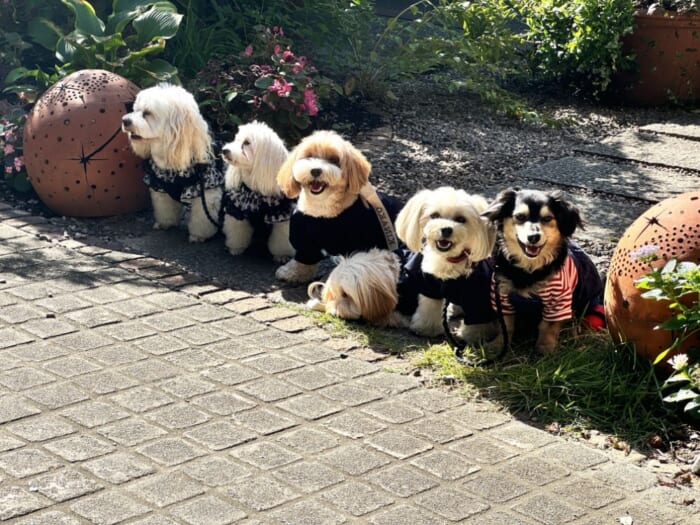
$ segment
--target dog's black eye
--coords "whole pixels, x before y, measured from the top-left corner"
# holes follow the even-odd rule
[[[327,159],[329,163],[330,163],[339,167],[340,165],[340,161],[338,156],[332,156]]]
[[[250,145],[250,141],[247,139],[245,140],[244,140],[242,144],[243,146],[247,146]]]
[[[463,224],[466,222],[466,218],[463,216],[457,216],[454,218],[455,222]]]
[[[144,110],[142,113],[142,114],[144,118],[150,116],[151,116],[152,113],[149,111],[148,110]]]
[[[436,219],[440,218],[440,214],[436,212],[434,212],[430,214],[430,218],[432,219]]]
[[[545,216],[541,217],[541,222],[545,224],[552,222],[554,219],[554,217],[552,216]]]
[[[528,218],[526,214],[523,213],[519,213],[514,215],[514,220],[519,223],[523,223],[527,221]]]
[[[341,295],[343,298],[347,298],[348,296],[346,292],[344,290]]]

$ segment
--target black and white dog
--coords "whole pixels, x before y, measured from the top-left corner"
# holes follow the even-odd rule
[[[542,353],[550,353],[556,349],[559,335],[565,321],[574,318],[580,318],[594,311],[601,311],[603,284],[597,269],[589,257],[571,238],[577,227],[584,226],[578,209],[559,192],[545,192],[537,190],[519,190],[511,188],[502,191],[481,215],[496,224],[497,234],[496,248],[493,260],[494,268],[491,289],[492,306],[503,314],[508,336],[511,340],[515,325],[515,316],[530,315],[538,324],[537,350]]]

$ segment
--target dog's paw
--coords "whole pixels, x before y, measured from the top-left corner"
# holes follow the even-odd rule
[[[537,352],[544,355],[553,353],[556,351],[557,343],[556,341],[552,342],[553,341],[542,341],[538,340],[536,344],[536,348]]]
[[[188,238],[189,242],[192,243],[202,243],[207,240],[207,238],[192,234],[190,234]]]
[[[435,337],[440,335],[443,333],[443,329],[442,324],[428,323],[423,322],[420,320],[416,320],[415,317],[410,321],[409,329],[416,334],[421,336],[430,337]]]
[[[285,264],[277,268],[275,275],[277,279],[288,283],[297,284],[305,283],[311,281],[315,274],[316,273],[317,265],[309,265],[301,263],[292,258]]]
[[[233,256],[237,256],[242,254],[246,251],[246,247],[227,247],[228,252]]]
[[[291,260],[292,256],[287,254],[272,254],[273,260],[275,262],[281,264],[287,263],[290,259]]]

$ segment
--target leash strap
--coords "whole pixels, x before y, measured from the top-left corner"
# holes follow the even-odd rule
[[[475,367],[480,367],[489,366],[502,359],[510,348],[510,343],[504,318],[503,316],[500,295],[498,291],[498,281],[496,281],[495,295],[496,299],[497,315],[503,338],[503,345],[499,352],[495,357],[483,359],[479,361],[470,361],[465,358],[463,353],[467,343],[457,340],[449,326],[448,317],[449,300],[445,299],[443,304],[442,317],[443,330],[458,362],[464,365]]]
[[[200,176],[199,184],[200,186],[200,196],[205,213],[209,221],[219,230],[222,228],[223,221],[223,217],[222,208],[220,208],[218,215],[218,220],[215,220],[210,213],[207,206],[205,195],[205,188],[204,177]]]
[[[363,200],[372,207],[381,225],[388,249],[392,251],[398,249],[399,245],[394,226],[386,209],[373,186],[368,183],[360,190],[360,195]]]

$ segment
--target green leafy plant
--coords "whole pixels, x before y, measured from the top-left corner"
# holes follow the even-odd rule
[[[307,57],[297,55],[292,51],[291,40],[285,36],[283,29],[276,26],[272,28],[260,28],[257,38],[240,53],[221,60],[212,60],[202,72],[193,80],[192,87],[209,119],[220,129],[232,132],[241,123],[257,119],[265,122],[287,138],[298,139],[301,132],[310,126],[313,118],[317,116],[323,100],[328,99],[335,88],[334,82],[320,75]]]
[[[658,325],[657,329],[670,330],[673,334],[673,340],[671,345],[657,356],[653,364],[661,363],[670,353],[677,351],[675,355],[668,361],[674,372],[665,380],[662,389],[666,394],[663,400],[669,403],[680,404],[685,414],[695,419],[700,419],[700,352],[700,348],[691,346],[688,353],[677,353],[678,349],[686,342],[695,338],[700,331],[700,266],[694,262],[671,259],[664,266],[653,268],[650,263],[657,260],[656,247],[647,245],[642,252],[632,253],[636,259],[650,264],[650,273],[635,281],[635,287],[644,291],[641,297],[668,302],[669,318]]]
[[[421,38],[415,43],[421,55],[432,55],[440,60],[432,65],[438,79],[444,81],[452,90],[465,89],[477,95],[501,112],[523,119],[535,118],[535,114],[528,110],[524,101],[505,86],[517,79],[522,79],[525,70],[522,37],[514,28],[517,23],[517,12],[509,0],[477,0],[470,2],[455,2],[441,0],[430,4],[432,9],[426,10],[423,19],[424,28],[420,29]]]
[[[606,91],[609,87],[615,72],[626,69],[632,65],[631,57],[623,56],[621,38],[633,30],[633,6],[631,0],[528,0],[519,4],[519,10],[528,27],[526,37],[530,47],[530,62],[537,76],[546,80],[568,83],[580,89],[588,90],[596,95]]]
[[[649,10],[650,9],[655,13],[662,13],[667,11],[683,13],[698,12],[700,9],[700,2],[697,0],[634,0],[634,7],[637,9]]]
[[[104,69],[121,75],[142,87],[177,78],[177,70],[165,60],[154,57],[163,52],[167,41],[177,33],[182,17],[172,2],[161,0],[113,0],[113,13],[104,21],[98,17],[92,5],[85,0],[61,0],[72,11],[74,22],[73,30],[67,33],[53,21],[39,17],[27,26],[30,39],[55,52],[56,61],[50,73],[41,68],[31,69],[21,66],[8,73],[5,91],[15,93],[33,92],[37,96],[47,87],[45,83],[82,69]]]
[[[8,186],[17,191],[25,192],[30,190],[31,186],[28,181],[24,162],[22,143],[22,132],[26,118],[26,112],[18,107],[11,107],[0,116],[0,155],[2,155],[2,161],[4,177]]]

